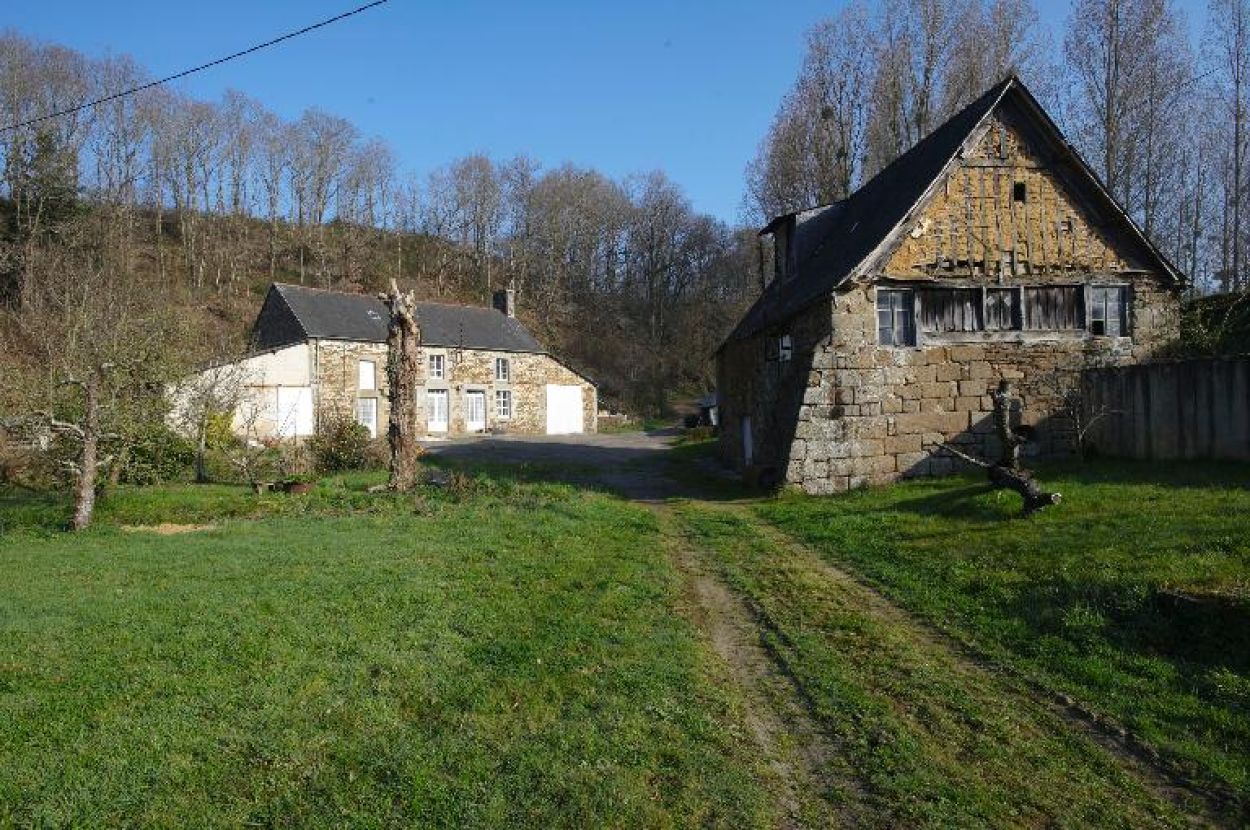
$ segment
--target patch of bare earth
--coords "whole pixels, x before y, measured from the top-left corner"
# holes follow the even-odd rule
[[[743,720],[777,783],[778,806],[783,817],[782,828],[856,826],[854,803],[859,792],[858,781],[838,775],[836,747],[822,732],[809,713],[806,700],[792,678],[780,670],[761,641],[761,629],[747,605],[709,569],[683,537],[673,529],[667,509],[656,507],[671,557],[683,579],[690,618],[720,658],[743,703]],[[836,810],[832,805],[829,794],[844,804]]]
[[[124,532],[139,533],[152,533],[165,536],[199,532],[215,529],[217,525],[207,524],[185,524],[162,523],[154,525],[128,525],[121,528]]]

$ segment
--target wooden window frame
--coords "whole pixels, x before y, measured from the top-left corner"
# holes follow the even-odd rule
[[[369,429],[371,439],[377,438],[378,422],[378,399],[375,397],[363,396],[356,399],[356,423]],[[372,418],[371,422],[367,423],[363,420],[361,408],[362,404],[370,404],[372,408]]]
[[[495,357],[495,381],[502,383],[511,383],[511,372],[510,359],[506,357]]]
[[[447,362],[446,355],[441,353],[428,354],[427,366],[430,379],[437,380],[447,380],[447,374],[446,370]],[[435,366],[437,361],[438,368],[436,373]]]
[[[495,410],[497,419],[511,419],[512,415],[513,401],[512,390],[495,390],[494,397]]]
[[[358,391],[377,391],[377,366],[375,361],[372,360],[362,359],[358,361]],[[368,367],[368,386],[365,382],[365,368]]]
[[[1020,312],[1021,320],[1021,331],[1038,335],[1054,335],[1071,337],[1088,335],[1088,283],[1055,283],[1029,284],[1020,286],[1021,294]],[[1075,289],[1075,293],[1082,305],[1081,313],[1073,318],[1080,324],[1075,328],[1029,328],[1029,312],[1026,300],[1028,290],[1056,289],[1060,288]]]
[[[1085,287],[1086,332],[1092,337],[1130,338],[1132,334],[1132,285],[1125,283],[1087,283]],[[1095,333],[1094,328],[1095,318],[1094,311],[1095,307],[1094,296],[1096,291],[1106,291],[1114,288],[1118,293],[1118,309],[1119,331],[1114,333]],[[1106,320],[1105,315],[1103,321],[1105,327]],[[1102,305],[1104,309],[1106,305],[1104,301]]]
[[[915,287],[877,286],[874,298],[874,319],[876,334],[876,346],[886,348],[917,348],[920,344],[920,328],[919,307]],[[881,301],[883,293],[904,297],[906,301],[902,308],[897,308],[891,303],[888,310],[891,316],[890,332],[899,332],[899,321],[905,321],[903,342],[900,343],[896,333],[889,343],[882,342]]]

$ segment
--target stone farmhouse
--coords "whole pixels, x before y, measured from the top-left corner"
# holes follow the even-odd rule
[[[319,290],[295,285],[273,284],[268,293],[253,328],[254,353],[237,363],[247,389],[235,414],[235,430],[256,437],[302,438],[314,434],[318,424],[334,417],[354,418],[374,436],[385,435],[388,413],[386,367],[388,309],[373,296]],[[421,331],[423,376],[418,396],[419,423],[429,437],[491,432],[558,435],[596,430],[597,394],[594,383],[546,351],[514,316],[512,292],[498,292],[494,308],[418,302],[417,321]]]
[[[773,237],[774,277],[717,352],[722,455],[739,469],[816,494],[952,470],[955,461],[934,445],[941,441],[990,457],[996,452],[988,391],[1002,379],[1011,380],[1022,400],[1022,420],[1036,431],[1038,452],[1063,453],[1073,445],[1073,408],[1062,400],[1085,368],[1138,363],[1178,335],[1182,275],[1149,241],[1060,133],[1056,125],[1017,77],[1008,77],[949,120],[843,201],[774,218],[760,233]]]

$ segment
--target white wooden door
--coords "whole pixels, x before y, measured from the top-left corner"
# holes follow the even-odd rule
[[[446,432],[448,428],[448,390],[427,390],[427,431],[431,433],[438,432]]]
[[[278,386],[277,391],[277,402],[275,433],[282,438],[309,436],[313,434],[313,408],[311,387],[305,386],[294,387]]]
[[[486,396],[484,391],[475,390],[466,392],[466,430],[470,432],[480,432],[486,430]]]
[[[580,386],[558,385],[546,385],[546,418],[547,434],[578,434],[584,432],[582,390]]]

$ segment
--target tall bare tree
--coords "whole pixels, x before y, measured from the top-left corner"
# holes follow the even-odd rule
[[[1223,184],[1225,196],[1224,217],[1224,230],[1221,236],[1221,253],[1220,288],[1225,291],[1246,289],[1250,283],[1244,274],[1243,201],[1246,184],[1245,167],[1247,135],[1246,122],[1250,104],[1250,3],[1245,0],[1211,0],[1208,18],[1210,27],[1207,36],[1208,59],[1215,74],[1215,96],[1224,117],[1215,121],[1225,124],[1227,135],[1223,142],[1227,168]]]

